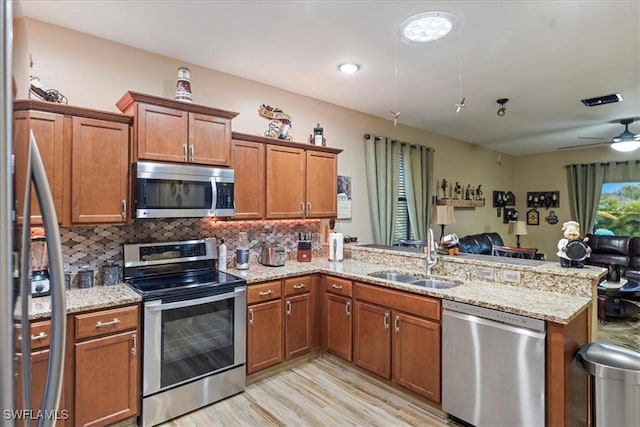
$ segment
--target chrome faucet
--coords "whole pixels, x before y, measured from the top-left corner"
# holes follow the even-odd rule
[[[428,245],[427,268],[427,275],[430,276],[432,267],[434,267],[437,263],[437,249],[432,229],[430,227],[428,230]]]

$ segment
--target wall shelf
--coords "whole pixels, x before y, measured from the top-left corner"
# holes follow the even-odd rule
[[[448,199],[438,199],[437,203],[438,205],[458,207],[461,208],[470,208],[481,207],[485,205],[485,200],[470,200]]]

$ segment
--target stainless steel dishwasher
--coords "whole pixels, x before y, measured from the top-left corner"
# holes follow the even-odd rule
[[[523,316],[452,301],[443,300],[442,373],[442,407],[451,417],[479,427],[486,426],[545,426],[545,342],[546,330],[544,321]]]

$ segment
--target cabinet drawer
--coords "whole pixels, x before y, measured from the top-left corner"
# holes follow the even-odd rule
[[[336,294],[351,297],[352,295],[352,283],[349,279],[338,278],[330,276],[325,276],[324,282],[326,291]]]
[[[33,350],[47,347],[50,345],[51,325],[50,319],[45,321],[30,323],[30,335],[31,339],[30,348]],[[16,325],[14,330],[15,344],[16,351],[20,352],[22,339],[21,334],[22,329],[20,325]]]
[[[428,318],[439,321],[441,317],[440,303],[440,299],[428,297],[401,291],[392,290],[377,286],[360,283],[356,283],[354,293],[356,299],[370,302],[425,318]]]
[[[284,280],[285,296],[307,293],[311,291],[311,276],[300,276],[302,277],[293,278]]]
[[[106,310],[84,314],[79,314],[75,316],[75,339],[81,339],[123,331],[129,329],[137,328],[138,322],[138,306],[129,306],[115,309]]]
[[[267,282],[255,285],[249,285],[248,290],[247,304],[252,304],[254,303],[267,301],[279,298],[282,296],[282,282],[279,280],[275,281]]]

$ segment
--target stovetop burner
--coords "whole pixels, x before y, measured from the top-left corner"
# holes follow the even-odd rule
[[[187,297],[187,295],[214,294],[227,292],[235,287],[246,285],[246,281],[239,277],[214,269],[214,262],[217,258],[215,240],[199,240],[195,241],[153,243],[141,244],[124,244],[125,266],[124,273],[124,281],[135,290],[142,295],[144,300],[155,299],[169,299],[175,297]]]

